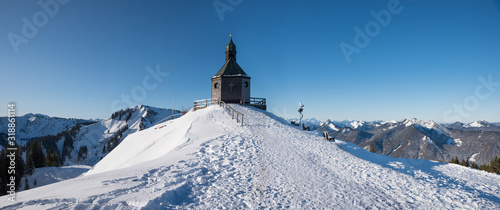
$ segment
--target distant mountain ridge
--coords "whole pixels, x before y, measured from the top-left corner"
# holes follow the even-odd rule
[[[345,141],[326,141],[317,131],[303,131],[269,112],[252,107],[235,104],[231,107],[244,115],[244,125],[235,122],[225,109],[216,105],[189,112],[178,119],[159,124],[127,136],[117,147],[82,176],[18,193],[15,202],[8,201],[7,196],[0,198],[0,205],[5,209],[222,209],[230,207],[234,209],[369,209],[499,209],[500,175],[457,165],[421,160],[394,158],[369,152],[360,147]],[[390,130],[404,130],[418,134],[425,132],[434,133],[435,124],[410,120],[399,122],[391,129],[389,124],[378,126]],[[134,116],[145,111],[141,109],[133,109],[133,114],[125,110],[115,113],[112,118],[115,122],[126,120],[132,124]],[[53,168],[44,168],[24,182],[31,184],[34,177],[40,180],[42,173],[50,176],[65,173],[61,170],[51,172]],[[73,177],[79,171],[69,170],[67,178]],[[432,141],[427,138],[418,141]]]
[[[55,135],[65,130],[69,129],[78,124],[87,124],[97,122],[93,120],[76,119],[74,118],[67,118],[51,117],[41,114],[37,114],[29,113],[22,116],[16,116],[16,140],[28,140],[32,138],[37,137],[49,135]],[[8,127],[8,117],[0,117],[0,133],[6,132]]]
[[[457,122],[449,124],[441,124],[434,121],[425,121],[411,118],[400,121],[372,121],[350,120],[338,121],[310,119],[303,119],[304,124],[313,130],[328,131],[333,137],[354,143],[367,149],[373,142],[376,153],[387,155],[394,157],[437,160],[446,162],[454,157],[474,161],[479,164],[486,164],[493,158],[500,155],[500,123],[490,123],[486,121],[476,121],[468,123]],[[16,118],[18,131],[17,135],[18,143],[26,147],[31,140],[38,139],[44,141],[45,150],[56,151],[63,160],[65,165],[81,164],[92,165],[96,163],[118,144],[128,135],[149,127],[172,114],[171,109],[163,109],[140,105],[126,109],[115,112],[109,119],[97,121],[93,120],[57,118],[41,114],[27,114]],[[4,148],[7,143],[6,138],[7,122],[7,117],[0,117],[0,146]],[[177,115],[179,110],[172,112]]]
[[[434,121],[424,121],[413,118],[409,118],[401,121],[362,121],[356,120],[334,121],[328,120],[321,122],[316,119],[304,119],[303,122],[313,130],[326,131],[333,137],[354,143],[366,149],[373,143],[376,153],[399,158],[403,158],[426,159],[446,162],[455,157],[475,162],[479,164],[487,164],[496,156],[500,156],[500,128],[499,123],[492,123],[485,121],[476,121],[468,123],[457,122],[449,124],[441,124]]]
[[[176,110],[158,108],[142,105],[138,105],[133,107],[122,110],[116,112],[108,119],[98,121],[77,119],[68,119],[48,116],[40,114],[27,114],[16,118],[16,128],[18,128],[17,141],[25,150],[33,140],[38,140],[42,141],[45,153],[56,151],[64,165],[94,165],[122,141],[128,135],[152,126],[157,122],[173,114],[181,113]],[[5,147],[7,143],[6,138],[7,124],[7,117],[0,117],[0,146]]]

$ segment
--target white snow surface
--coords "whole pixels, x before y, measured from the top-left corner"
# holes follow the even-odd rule
[[[474,122],[469,124],[470,127],[482,127],[484,126],[480,123],[476,121]]]
[[[329,124],[328,125],[328,126],[331,130],[336,131],[337,131],[340,129],[338,128],[333,124],[331,123]]]
[[[476,121],[472,122],[468,124],[465,126],[463,127],[469,127],[478,128],[483,127],[485,126],[483,125],[488,123],[484,121]]]
[[[459,147],[462,145],[462,141],[458,138],[454,139],[451,138],[447,140],[447,144],[451,145],[455,145]]]
[[[427,209],[496,209],[500,208],[500,176],[456,165],[423,160],[399,159],[371,153],[353,144],[339,140],[334,142],[326,141],[315,132],[308,132],[291,126],[285,121],[268,112],[232,104],[235,109],[245,114],[245,124],[242,128],[220,107],[214,106],[188,113],[182,117],[130,135],[117,147],[84,176],[17,193],[16,203],[9,202],[6,196],[0,198],[0,207],[7,209],[165,209],[175,208],[188,209],[254,209],[258,208],[329,209],[406,209],[410,208]]]
[[[345,120],[339,123],[343,126],[341,127],[351,127],[355,129],[357,129],[359,127],[364,125],[365,123],[364,121],[356,120]]]
[[[82,165],[72,165],[74,166],[51,167],[44,167],[35,169],[33,175],[26,175],[21,181],[21,185],[19,189],[24,190],[26,182],[25,179],[28,180],[28,185],[30,189],[43,186],[57,182],[77,177],[88,171],[90,168],[90,166]],[[36,186],[34,183],[36,179]]]
[[[469,159],[469,162],[476,162],[475,157],[481,153],[475,153],[472,155],[471,156]]]

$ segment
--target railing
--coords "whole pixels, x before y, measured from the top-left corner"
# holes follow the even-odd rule
[[[195,111],[199,109],[202,109],[207,107],[208,106],[213,104],[213,100],[214,102],[218,102],[216,100],[208,99],[201,99],[203,100],[198,100],[194,101],[194,107],[193,105],[194,111]]]
[[[206,99],[198,100],[194,101],[194,108],[193,106],[194,111],[205,108],[210,105],[219,105],[219,106],[224,108],[232,118],[234,120],[236,116],[236,120],[238,124],[239,122],[241,126],[243,126],[244,116],[244,114],[240,113],[223,101],[219,100],[221,99],[213,98],[215,99]]]
[[[236,120],[238,124],[239,122],[241,126],[243,126],[244,116],[245,115],[237,111],[233,108],[227,104],[223,101],[217,101],[219,102],[219,106],[224,108],[228,113],[230,116],[231,114],[232,120],[233,118],[234,120],[236,115]]]
[[[266,105],[266,98],[255,98],[252,97],[248,98],[243,98],[240,100],[240,104],[245,105],[243,104],[258,105]]]
[[[165,122],[169,120],[179,118],[176,116],[182,116],[183,113],[176,113],[178,114],[171,115],[163,119],[156,123],[155,124],[155,125],[159,124],[163,122]]]
[[[250,97],[248,98],[244,98],[240,99],[240,103],[241,105],[252,106],[259,109],[266,110],[267,110],[266,99],[267,98],[254,98]]]

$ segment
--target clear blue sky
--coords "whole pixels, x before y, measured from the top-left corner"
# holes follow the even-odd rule
[[[477,120],[500,122],[500,1],[457,1],[409,0],[394,1],[390,0],[364,1],[251,1],[247,0],[187,1],[116,1],[70,1],[48,6],[48,13],[35,1],[2,0],[0,4],[0,68],[2,80],[0,84],[0,104],[4,104],[6,110],[0,116],[7,115],[7,102],[16,101],[18,114],[41,113],[53,116],[83,118],[108,118],[115,110],[129,106],[122,102],[122,95],[133,95],[130,105],[141,104],[169,108],[175,93],[175,109],[190,108],[195,100],[210,97],[210,79],[224,64],[224,53],[231,27],[238,52],[238,63],[252,78],[252,97],[267,97],[269,111],[283,117],[297,117],[298,102],[305,104],[303,117],[320,119],[399,120],[411,117],[442,122],[459,120],[465,122]],[[341,48],[341,43],[356,47],[355,38],[358,38],[358,51],[346,57]],[[153,77],[146,69],[148,65],[154,72],[157,66],[166,75]],[[370,13],[390,14],[390,20],[381,14],[383,25]],[[355,30],[356,26],[371,40],[368,44]],[[482,77],[487,81],[490,74],[492,80],[487,88],[478,78]],[[454,106],[462,106],[462,112]]]

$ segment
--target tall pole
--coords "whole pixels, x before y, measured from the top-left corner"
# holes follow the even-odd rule
[[[302,115],[304,105],[300,102],[299,104],[299,108],[300,107],[298,111],[299,113],[299,126],[303,125],[302,124],[302,120],[303,114]]]
[[[172,116],[174,113],[173,114],[174,111],[174,106],[175,94],[173,94],[172,107]]]

